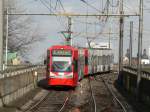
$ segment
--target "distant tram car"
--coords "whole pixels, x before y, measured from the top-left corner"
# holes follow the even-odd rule
[[[47,52],[47,69],[46,76],[48,83],[48,85],[53,86],[69,86],[73,87],[77,86],[77,82],[90,73],[95,73],[99,71],[105,71],[106,69],[106,67],[109,69],[110,63],[109,65],[108,59],[105,59],[107,62],[103,63],[103,61],[98,61],[99,59],[101,60],[104,56],[103,55],[99,56],[101,54],[99,51],[95,51],[95,53],[93,50],[91,51],[85,48],[81,49],[78,49],[74,47],[70,46],[66,46],[56,45],[58,46],[53,46],[48,49]],[[102,64],[106,64],[108,65],[105,67],[103,66],[102,65]],[[101,65],[99,65],[100,63]],[[105,57],[106,58],[107,56]]]

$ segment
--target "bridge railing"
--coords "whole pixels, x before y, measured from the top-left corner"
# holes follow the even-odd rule
[[[121,78],[121,81],[124,88],[134,96],[136,95],[137,83],[137,69],[135,68],[130,67],[126,66],[123,69],[123,71],[121,75],[120,74]],[[150,104],[150,85],[149,87],[150,83],[150,73],[145,71],[141,71],[141,79],[139,87],[141,101],[142,99],[145,103],[146,104]]]
[[[33,71],[39,68],[43,68],[46,66],[40,65],[27,65],[29,66],[25,65],[27,66],[23,65],[19,66],[21,65],[17,66],[13,66],[15,67],[11,66],[11,69],[7,69],[2,71],[0,71],[0,79],[3,78],[7,77],[11,77],[17,75],[28,72]]]
[[[124,66],[123,71],[129,72],[130,73],[134,75],[137,75],[137,68],[130,67],[128,66]],[[142,78],[144,78],[148,80],[150,80],[150,72],[144,71],[142,69],[141,74]]]

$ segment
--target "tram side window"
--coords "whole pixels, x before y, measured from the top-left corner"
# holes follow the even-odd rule
[[[75,59],[74,62],[74,72],[77,72],[78,70],[78,60]]]
[[[44,59],[44,65],[48,64],[47,63],[46,59]]]
[[[88,65],[88,57],[86,55],[85,60],[85,65]]]

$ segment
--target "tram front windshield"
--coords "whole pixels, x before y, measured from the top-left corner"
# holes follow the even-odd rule
[[[71,57],[53,57],[52,60],[52,72],[71,72],[72,71],[71,62]]]

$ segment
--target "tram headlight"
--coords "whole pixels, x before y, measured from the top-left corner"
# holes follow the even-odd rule
[[[55,74],[51,72],[50,71],[49,76],[55,76]]]

